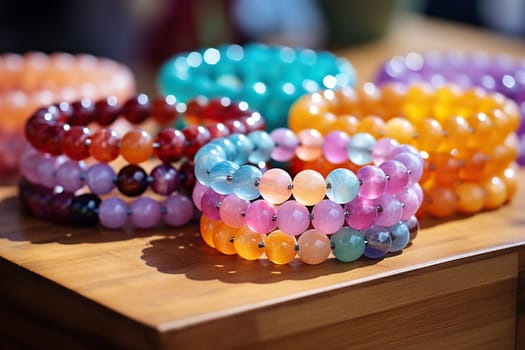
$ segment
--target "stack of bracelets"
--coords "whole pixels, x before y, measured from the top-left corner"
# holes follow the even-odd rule
[[[269,134],[262,131],[216,139],[201,148],[195,156],[195,174],[197,182],[193,192],[194,203],[202,212],[200,225],[202,237],[207,244],[225,254],[237,254],[247,260],[257,259],[264,253],[274,264],[287,264],[297,257],[306,264],[319,264],[326,260],[331,252],[339,261],[350,262],[362,257],[380,258],[391,252],[400,252],[418,232],[418,222],[414,215],[422,202],[422,190],[418,183],[423,171],[423,161],[416,151],[387,138],[377,141],[369,133],[358,133],[350,137],[343,133],[348,141],[344,148],[340,143],[323,138],[314,130],[304,130],[296,134],[286,128],[277,128]],[[266,168],[268,161],[287,162],[297,157],[308,162],[322,155],[335,164],[345,165],[332,171],[325,177],[315,170],[302,168],[293,178],[282,168]],[[348,161],[359,170],[355,172],[347,168]]]
[[[437,217],[448,217],[457,212],[471,214],[486,209],[495,209],[512,198],[516,189],[516,159],[518,147],[516,132],[520,118],[519,109],[515,102],[498,93],[487,92],[480,88],[461,89],[454,86],[446,86],[435,88],[423,84],[406,86],[396,83],[385,84],[379,87],[371,83],[367,83],[358,89],[348,88],[305,95],[292,106],[289,118],[290,128],[296,132],[316,126],[320,132],[342,147],[349,144],[349,139],[340,132],[344,130],[349,136],[359,132],[367,132],[376,137],[388,137],[413,146],[425,160],[424,172],[420,182],[426,196],[419,215],[428,214]],[[320,157],[311,167],[325,167],[328,160]]]
[[[25,150],[21,159],[20,168],[23,178],[20,184],[20,195],[23,203],[36,217],[85,226],[93,226],[99,223],[106,228],[120,228],[129,225],[140,228],[151,228],[162,222],[172,226],[187,224],[194,214],[194,207],[186,192],[191,194],[194,184],[193,157],[199,148],[214,138],[264,129],[264,122],[260,114],[251,110],[245,102],[233,103],[227,98],[209,100],[199,97],[186,104],[177,102],[174,96],[150,100],[147,95],[140,94],[119,105],[116,99],[111,97],[94,103],[88,100],[82,100],[71,104],[63,103],[39,109],[28,120],[25,127],[26,137],[30,144]],[[183,114],[201,121],[202,125],[189,125],[182,130],[164,128],[154,137],[146,130],[138,128],[130,129],[121,138],[116,131],[108,127],[120,116],[133,124],[140,124],[150,117],[161,125],[173,123],[176,117],[183,117]],[[154,154],[159,161],[148,174],[139,164],[149,165]],[[128,163],[117,172],[112,168],[119,155]],[[112,193],[115,188],[128,200]],[[98,124],[98,128],[91,130],[87,125]],[[142,195],[150,188],[151,196]],[[163,201],[159,202],[154,197],[161,197]]]
[[[518,60],[506,55],[492,55],[482,52],[428,52],[421,54],[411,52],[404,56],[396,56],[391,58],[382,66],[377,75],[376,82],[380,84],[393,81],[405,83],[426,82],[435,87],[441,86],[449,81],[462,87],[479,86],[489,91],[496,91],[516,101],[521,110],[522,115],[525,115],[525,60]],[[518,159],[518,164],[525,165],[525,119],[522,119],[518,132],[520,147]]]
[[[49,55],[37,52],[22,55],[10,54],[0,55],[0,178],[6,180],[15,175],[18,169],[19,158],[24,144],[23,131],[23,126],[28,117],[39,107],[59,101],[74,101],[83,96],[96,99],[111,95],[124,99],[132,96],[135,92],[135,82],[131,71],[126,67],[111,60],[80,54],[75,56],[64,53],[57,53]]]
[[[268,130],[286,126],[288,111],[292,103],[303,94],[325,89],[330,89],[353,85],[355,80],[355,71],[347,60],[327,52],[317,52],[312,50],[259,44],[251,44],[246,46],[228,45],[217,48],[210,48],[179,54],[171,58],[163,65],[158,74],[158,83],[162,93],[175,95],[183,102],[195,95],[202,95],[210,97],[226,96],[232,99],[245,101],[264,116]]]

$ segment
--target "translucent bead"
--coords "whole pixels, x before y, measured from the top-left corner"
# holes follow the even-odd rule
[[[56,175],[56,183],[60,185],[66,192],[75,192],[83,186],[83,175],[86,169],[85,163],[74,161],[66,161],[57,168]]]
[[[64,131],[61,140],[63,153],[71,159],[76,160],[81,160],[87,158],[89,155],[89,150],[87,146],[86,148],[86,143],[91,133],[90,129],[84,126],[76,125],[78,126],[72,126],[67,130]]]
[[[259,186],[259,190],[262,197],[270,203],[279,204],[287,200],[291,196],[292,192],[292,180],[290,176],[287,172],[282,169],[276,168],[267,171],[261,176]]]
[[[372,149],[372,158],[375,164],[380,164],[386,160],[391,158],[394,151],[399,145],[398,141],[388,138],[380,138],[374,145]]]
[[[506,201],[507,197],[507,192],[505,184],[499,177],[495,176],[485,181],[482,185],[485,191],[485,196],[484,209],[492,209],[499,208]]]
[[[137,199],[131,203],[130,207],[131,211],[130,220],[132,224],[136,227],[144,229],[152,228],[158,225],[160,221],[161,215],[161,211],[160,204],[155,200],[151,198],[145,196]]]
[[[149,133],[144,130],[140,129],[134,129],[127,132],[123,137],[120,144],[120,152],[123,158],[131,164],[138,164],[147,160],[151,158],[153,154],[153,139]]]
[[[214,165],[210,170],[209,178],[211,188],[218,193],[223,194],[229,194],[233,193],[233,186],[232,184],[233,176],[238,168],[239,170],[239,165],[233,162],[227,161],[223,161]]]
[[[377,214],[376,206],[373,201],[363,197],[357,196],[353,201],[345,205],[345,209],[347,212],[347,224],[351,227],[358,230],[363,230],[368,228],[372,226],[375,221]]]
[[[392,239],[390,234],[387,228],[379,226],[375,226],[368,229],[364,232],[364,236],[366,241],[366,246],[364,251],[364,255],[369,258],[376,259],[384,257],[390,250],[392,245]]]
[[[360,182],[359,195],[370,199],[374,199],[384,194],[387,186],[387,179],[385,174],[381,168],[369,165],[368,165],[361,168],[357,171],[356,175]]]
[[[250,163],[256,164],[268,161],[275,146],[274,142],[268,133],[261,131],[254,131],[248,135],[248,137],[254,146],[253,150],[250,154],[248,159]]]
[[[150,187],[155,193],[163,195],[168,195],[172,193],[178,189],[181,181],[179,172],[171,166],[166,164],[160,164],[154,167],[150,173]]]
[[[299,249],[298,254],[300,259],[304,262],[308,264],[315,265],[319,264],[323,262],[327,259],[329,255],[331,250],[330,241],[326,235],[316,230],[311,229],[305,232],[299,237],[298,241]]]
[[[247,260],[255,260],[259,258],[264,252],[264,248],[265,240],[266,236],[252,231],[246,226],[242,226],[237,232],[234,242],[234,246],[238,255],[243,258]]]
[[[330,241],[333,248],[332,251],[335,257],[339,260],[343,262],[350,262],[354,261],[358,259],[362,256],[365,249],[365,244],[364,237],[361,231],[356,230],[349,227],[344,227],[335,233],[330,237]]]
[[[213,243],[216,249],[223,254],[228,255],[233,255],[237,253],[233,243],[236,237],[238,230],[237,228],[233,228],[226,225],[222,222],[219,222],[216,226],[212,233],[212,237]]]
[[[202,197],[201,202],[201,209],[202,213],[212,220],[220,220],[220,216],[219,209],[221,205],[222,201],[225,197],[225,196],[217,193],[210,188],[206,191]]]
[[[120,140],[119,136],[117,132],[111,129],[107,128],[103,128],[94,132],[90,139],[89,150],[90,154],[97,160],[103,162],[109,162],[117,158],[119,154],[119,146]]]
[[[390,247],[390,252],[398,252],[405,248],[408,243],[409,243],[410,239],[410,232],[406,224],[400,221],[395,224],[389,227],[388,228],[391,236],[392,242],[391,249]]]
[[[124,227],[127,221],[128,217],[128,207],[125,202],[121,199],[117,197],[113,197],[102,200],[99,206],[98,213],[99,220],[101,225],[107,228],[114,229],[118,229]]]
[[[223,199],[221,206],[219,210],[220,216],[222,221],[228,226],[238,228],[244,226],[246,223],[245,216],[245,212],[250,203],[246,200],[242,199],[238,197],[234,194],[230,194]]]
[[[296,154],[298,158],[304,161],[311,161],[321,156],[322,152],[323,142],[323,138],[320,132],[315,129],[306,129],[308,130],[303,130],[298,133],[299,145],[296,149]]]
[[[296,241],[294,237],[286,234],[278,230],[275,230],[266,237],[265,244],[265,252],[268,257],[270,261],[276,264],[286,264],[290,262],[295,258],[296,253],[295,244],[296,246]]]
[[[235,145],[228,139],[224,138],[219,138],[211,141],[206,145],[216,145],[222,148],[222,149],[226,155],[226,160],[233,161],[234,158],[235,160],[236,149]]]
[[[415,129],[411,122],[404,118],[396,117],[388,120],[385,125],[385,132],[384,136],[394,139],[403,144],[408,144],[412,141],[415,131]]]
[[[63,164],[66,160],[66,158],[60,157],[50,156],[46,155],[37,158],[37,162],[35,170],[36,175],[34,179],[34,183],[40,184],[48,188],[54,188],[57,184],[56,174],[57,168]],[[65,175],[70,175],[66,173]]]
[[[227,160],[227,156],[225,151],[224,150],[220,145],[208,143],[202,147],[198,150],[194,157],[194,162],[200,162],[201,158],[209,155],[213,155],[214,156],[222,161],[223,161]]]
[[[92,227],[98,224],[98,209],[101,201],[99,197],[93,194],[83,194],[74,198],[71,204],[70,210],[71,220],[76,225],[84,227]]]
[[[337,203],[343,204],[347,203],[351,201],[357,196],[359,189],[359,180],[355,174],[350,170],[343,168],[339,168],[332,171],[327,175],[326,180],[327,189],[326,194],[329,199]]]
[[[379,165],[379,168],[387,175],[388,179],[386,188],[385,192],[392,194],[398,193],[408,185],[409,177],[409,172],[407,168],[401,162],[393,160],[387,160]]]
[[[264,200],[256,200],[250,204],[246,210],[245,217],[247,226],[254,231],[258,233],[268,233],[276,227],[276,215],[277,211],[276,207],[269,203]]]
[[[344,211],[340,204],[335,203],[329,200],[324,200],[314,206],[312,210],[312,217],[311,221],[314,228],[320,232],[324,234],[331,234],[339,230],[344,225],[345,219]]]
[[[379,117],[370,115],[365,117],[361,119],[360,123],[357,129],[358,132],[368,133],[372,135],[373,137],[378,138],[382,137],[384,134],[384,130],[385,122]]]
[[[145,171],[139,166],[130,164],[124,167],[118,172],[116,180],[116,186],[120,192],[126,195],[131,197],[138,196],[145,192],[148,186],[148,177]]]
[[[442,143],[443,139],[443,131],[441,125],[437,120],[429,118],[425,118],[418,122],[417,126],[418,136],[416,141],[416,145],[420,150],[429,151],[435,150]]]
[[[85,182],[91,192],[98,195],[102,194],[106,194],[112,191],[115,187],[114,181],[116,174],[112,167],[104,163],[99,163],[91,166],[88,170],[85,175]]]
[[[453,190],[449,187],[436,186],[432,188],[427,192],[425,194],[425,201],[426,203],[425,208],[431,215],[435,217],[442,218],[447,217],[452,215],[456,212],[457,204],[457,198]]]
[[[350,140],[347,147],[347,156],[354,164],[359,165],[364,165],[372,162],[373,158],[372,153],[373,148],[376,142],[375,138],[369,133],[356,133]]]
[[[277,213],[277,227],[283,232],[290,235],[298,235],[306,231],[310,224],[309,210],[303,205],[293,200],[291,200],[284,203],[278,208]]]
[[[293,188],[292,193],[297,201],[302,204],[307,205],[313,205],[319,203],[324,197],[326,193],[326,184],[325,180],[321,174],[316,171],[312,170],[303,170],[296,175],[293,181]]]
[[[423,162],[422,158],[418,155],[410,152],[403,152],[395,155],[392,159],[400,162],[410,171],[409,176],[409,185],[412,185],[420,180],[423,173]]]
[[[185,152],[186,138],[184,134],[179,130],[171,128],[165,128],[156,135],[154,141],[157,146],[154,150],[154,154],[164,163],[173,163],[178,161],[183,157]]]
[[[284,162],[291,160],[295,156],[295,151],[299,143],[299,139],[291,130],[284,128],[279,128],[272,131],[270,135],[276,145],[271,155],[272,159],[277,161]]]
[[[260,194],[258,185],[262,176],[261,170],[254,166],[250,165],[243,165],[237,170],[233,176],[232,183],[233,189],[233,193],[237,195],[240,198],[247,200],[252,200],[258,198]]]
[[[165,209],[164,222],[169,225],[174,227],[178,227],[187,224],[193,218],[194,212],[194,206],[192,202],[189,198],[184,195],[180,194],[174,194],[176,195],[171,195],[164,201],[163,205]]]
[[[398,193],[394,196],[402,203],[403,211],[401,218],[401,220],[406,220],[416,213],[421,203],[420,199],[417,192],[413,187],[409,187]]]
[[[236,154],[232,162],[239,164],[245,164],[254,148],[254,144],[252,142],[249,138],[242,134],[234,134],[227,137],[227,139],[231,141],[236,148]]]
[[[348,158],[346,150],[349,142],[350,138],[346,133],[339,131],[334,131],[327,134],[324,141],[323,146],[323,154],[328,161],[335,164],[339,164],[345,162]]]
[[[407,227],[409,230],[410,236],[409,240],[412,241],[417,237],[419,230],[419,222],[416,216],[412,216],[407,220],[403,221],[403,222]]]
[[[210,177],[211,169],[217,164],[224,161],[224,160],[214,155],[211,154],[200,157],[199,161],[195,163],[194,173],[197,180],[204,185],[209,186],[211,181]]]
[[[213,242],[213,233],[221,223],[220,221],[213,220],[209,218],[205,215],[201,215],[200,222],[200,227],[199,231],[201,235],[202,238],[207,245],[213,248],[215,248],[215,246]]]
[[[200,148],[209,142],[211,138],[209,131],[204,126],[198,125],[187,125],[182,131],[185,137],[184,153],[187,158],[192,158]]]
[[[206,186],[197,181],[193,189],[192,194],[192,200],[195,206],[198,210],[201,210],[201,203],[203,195],[208,191],[209,187]]]
[[[397,198],[390,194],[385,194],[375,200],[376,207],[378,212],[375,222],[376,225],[388,227],[393,225],[401,219],[403,212],[403,208],[401,202]]]

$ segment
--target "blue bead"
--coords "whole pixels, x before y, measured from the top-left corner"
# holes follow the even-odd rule
[[[198,163],[203,156],[212,155],[222,160],[227,160],[227,156],[225,150],[220,146],[221,145],[208,143],[201,147],[197,152],[194,157],[194,163]]]
[[[261,170],[254,166],[250,165],[244,165],[239,168],[235,173],[233,177],[232,183],[233,187],[233,193],[235,194],[240,198],[246,200],[253,200],[259,197],[260,193],[258,188],[258,184],[262,175]]]
[[[254,164],[258,164],[269,160],[272,152],[275,147],[275,143],[268,133],[261,131],[254,131],[247,136],[253,142],[254,148],[250,155],[248,161]]]
[[[254,148],[254,146],[250,139],[244,135],[240,134],[234,134],[227,137],[227,139],[233,143],[237,150],[235,157],[232,161],[241,165],[246,163],[250,154]]]
[[[367,133],[355,133],[351,138],[347,147],[348,158],[356,165],[364,165],[370,163],[372,160],[372,149],[376,141],[374,137]]]
[[[223,161],[218,163],[211,168],[209,176],[210,180],[210,187],[217,193],[225,195],[233,193],[233,189],[232,182],[235,172],[239,169],[239,165],[235,163],[228,161]]]
[[[354,199],[357,195],[359,190],[360,185],[359,180],[355,174],[351,170],[343,168],[339,168],[330,172],[326,178],[327,187],[327,191],[326,193],[328,198],[333,201],[340,204],[344,204],[348,203]]]
[[[343,227],[338,231],[331,236],[330,239],[333,248],[332,249],[334,256],[339,260],[345,262],[350,262],[354,261],[358,259],[362,256],[365,249],[365,243],[363,235],[360,231],[353,229],[349,227]]]
[[[408,243],[410,239],[410,232],[406,224],[399,222],[394,225],[388,228],[391,236],[392,241],[392,245],[389,252],[397,252],[402,250]]]
[[[367,229],[364,233],[366,244],[364,255],[369,258],[376,259],[384,257],[390,250],[392,245],[392,239],[390,233],[387,228],[379,226],[374,226],[374,227]]]
[[[212,167],[221,162],[225,161],[220,158],[210,154],[211,155],[205,155],[200,158],[199,162],[195,162],[194,167],[194,171],[196,179],[201,183],[207,186],[211,185],[210,184],[210,174]]]
[[[208,144],[221,146],[220,147],[222,148],[226,155],[226,160],[233,161],[234,158],[235,160],[236,153],[237,151],[235,145],[229,140],[225,138],[216,138],[208,143]]]

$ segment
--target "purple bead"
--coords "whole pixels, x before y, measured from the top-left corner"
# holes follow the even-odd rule
[[[53,195],[52,190],[39,185],[34,185],[29,188],[29,196],[25,202],[30,210],[36,217],[44,219],[48,219],[52,217],[53,213],[51,211],[50,203]]]
[[[418,207],[423,203],[424,193],[422,188],[420,184],[418,183],[414,183],[414,184],[410,186],[416,193],[418,197]]]
[[[99,206],[98,213],[99,220],[101,225],[107,228],[114,229],[118,229],[124,227],[127,221],[128,217],[128,207],[126,203],[121,199],[117,197],[113,197],[102,200]]]
[[[57,222],[65,223],[70,221],[70,210],[72,202],[75,197],[73,193],[63,192],[52,195],[51,202],[49,203],[50,211],[52,214],[52,219]]]
[[[347,147],[350,141],[350,137],[345,133],[341,131],[335,131],[328,133],[325,137],[323,145],[323,153],[326,159],[330,162],[334,164],[338,164],[343,163],[348,160]]]
[[[279,128],[272,131],[270,135],[276,145],[274,149],[271,154],[272,159],[278,161],[285,162],[290,160],[294,157],[296,149],[299,143],[297,136],[290,129],[284,128]]]
[[[324,200],[317,204],[313,207],[312,212],[313,217],[311,221],[314,228],[320,232],[326,234],[331,234],[337,232],[343,225],[345,221],[345,216],[344,211],[340,204],[338,204],[329,200]]]
[[[234,194],[232,194],[225,197],[222,202],[221,206],[219,210],[221,219],[225,224],[231,227],[238,228],[243,226],[246,224],[245,217],[245,212],[250,203],[249,201],[240,198]]]
[[[399,154],[394,155],[393,160],[396,160],[404,164],[410,172],[409,177],[409,185],[411,185],[418,182],[422,175],[423,171],[423,162],[422,158],[418,155],[410,152],[397,153]]]
[[[309,213],[308,209],[303,205],[299,203],[294,200],[290,200],[282,204],[277,210],[277,220],[276,222],[279,229],[286,234],[295,236],[301,234],[307,230],[310,224],[310,220]]]
[[[56,184],[56,178],[55,178],[57,167],[64,161],[63,157],[61,163],[58,162],[59,158],[54,156],[44,156],[39,159],[38,164],[36,168],[38,183],[43,186],[49,188],[54,188]]]
[[[376,259],[384,257],[391,249],[392,241],[391,236],[388,230],[384,227],[379,226],[375,226],[366,230],[364,233],[366,243],[365,250],[363,255],[369,258]]]
[[[396,198],[402,203],[403,207],[403,213],[400,220],[406,220],[416,213],[419,208],[420,204],[419,198],[417,192],[411,187],[410,187],[395,195]]]
[[[397,198],[390,194],[385,194],[375,200],[376,207],[378,212],[375,222],[376,225],[388,227],[393,225],[398,222],[401,218],[403,213],[403,208],[401,202]]]
[[[153,169],[150,174],[151,183],[150,184],[150,188],[156,193],[163,195],[167,195],[172,193],[178,189],[180,185],[180,178],[179,174],[176,169],[166,164],[160,164]]]
[[[130,207],[131,211],[130,220],[132,224],[136,227],[144,229],[152,228],[159,224],[161,217],[161,207],[159,203],[151,198],[144,196],[140,197],[131,203]]]
[[[367,198],[372,199],[377,198],[383,194],[384,194],[387,186],[387,178],[383,170],[375,166],[368,165],[363,167],[357,171],[356,175],[360,182],[359,195]]]
[[[202,184],[198,181],[196,181],[195,185],[192,192],[192,200],[194,204],[198,210],[201,210],[201,204],[202,198],[207,191],[208,191],[209,187]]]
[[[277,211],[276,207],[269,203],[264,200],[255,200],[246,210],[246,223],[251,230],[258,233],[264,234],[269,232],[273,230],[276,226],[276,222],[274,218],[276,217]]]
[[[410,239],[409,240],[410,242],[414,240],[417,236],[419,231],[419,224],[418,220],[416,216],[413,216],[406,220],[402,222],[408,227],[410,235]]]
[[[30,182],[34,184],[39,183],[39,176],[37,172],[37,167],[42,157],[41,153],[29,146],[27,146],[24,151],[20,159],[19,164],[20,169],[23,176]]]
[[[395,140],[390,138],[384,138],[377,140],[372,149],[372,157],[374,163],[379,164],[383,162],[388,159],[390,159],[394,151],[400,144]]]
[[[226,196],[217,193],[210,188],[209,187],[202,197],[201,202],[201,206],[200,210],[202,210],[203,214],[212,220],[218,221],[221,220],[220,215],[219,209],[221,205],[222,201]]]
[[[79,189],[83,186],[83,175],[87,166],[82,162],[68,160],[59,166],[56,172],[56,185],[60,186],[67,192],[74,192]]]
[[[179,194],[175,194],[168,197],[164,203],[164,207],[166,211],[164,216],[164,220],[168,225],[176,227],[184,225],[188,223],[193,218],[194,212],[194,206],[191,200],[187,197],[183,195]]]
[[[351,227],[357,230],[363,230],[371,227],[374,223],[377,215],[377,211],[375,203],[373,201],[363,197],[358,196],[351,202],[345,205],[345,210],[347,213],[347,224]]]
[[[407,168],[400,162],[393,160],[387,160],[379,165],[379,169],[380,167],[388,177],[387,185],[386,189],[386,193],[394,194],[399,192],[407,186],[409,178],[409,172]]]
[[[98,163],[91,166],[86,173],[84,181],[92,193],[99,194],[106,194],[112,191],[115,187],[114,181],[116,174],[112,167],[107,164],[103,163]]]

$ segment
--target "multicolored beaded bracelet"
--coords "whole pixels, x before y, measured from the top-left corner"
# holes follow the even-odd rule
[[[491,93],[478,88],[463,90],[454,86],[432,87],[420,84],[408,86],[397,83],[385,84],[379,87],[370,82],[356,89],[348,88],[333,91],[329,90],[304,96],[291,107],[289,118],[290,128],[297,132],[315,125],[322,135],[333,135],[343,147],[348,141],[333,130],[341,130],[350,135],[360,132],[368,132],[377,137],[387,137],[415,147],[424,159],[424,170],[421,183],[425,193],[425,200],[419,213],[440,217],[448,217],[457,212],[471,214],[486,209],[498,208],[514,196],[517,180],[513,165],[517,155],[518,143],[515,131],[519,122],[519,110],[515,102],[498,93]],[[301,166],[326,166],[322,156]]]
[[[204,95],[209,97],[226,96],[234,100],[243,100],[263,115],[269,130],[285,126],[289,107],[301,95],[323,89],[329,89],[353,85],[355,81],[355,72],[351,64],[345,59],[328,52],[317,52],[312,50],[259,44],[251,44],[246,46],[228,45],[216,48],[208,48],[176,55],[168,60],[159,71],[157,79],[161,90],[164,94],[175,94],[182,102],[196,95]]]
[[[393,81],[405,83],[426,82],[436,87],[449,83],[453,83],[465,88],[472,86],[479,86],[490,91],[498,92],[515,101],[520,108],[522,116],[525,115],[525,60],[517,59],[507,55],[492,55],[485,52],[461,52],[457,51],[445,52],[432,52],[421,53],[411,52],[403,56],[396,56],[389,59],[381,66],[377,74],[376,83],[381,84]],[[518,164],[525,165],[525,119],[522,119],[517,132],[520,140],[520,146],[518,160]]]
[[[39,52],[32,52],[23,55],[13,54],[0,54],[0,179],[6,179],[15,175],[17,171],[19,158],[24,143],[23,132],[23,126],[28,117],[39,107],[62,101],[74,101],[83,97],[96,99],[112,95],[120,99],[126,99],[135,93],[135,81],[131,72],[127,67],[112,60],[84,54],[73,55],[64,53],[56,53],[49,55]]]
[[[391,251],[400,251],[409,242],[409,229],[401,221],[410,219],[416,212],[422,200],[422,192],[418,182],[423,170],[423,162],[418,153],[409,147],[400,146],[392,140],[384,139],[377,142],[371,135],[363,133],[354,135],[344,154],[345,158],[361,168],[355,173],[345,168],[336,169],[325,178],[314,170],[306,169],[295,175],[294,180],[284,169],[274,168],[262,172],[259,167],[245,163],[265,164],[270,159],[281,161],[288,161],[296,154],[301,157],[304,145],[299,145],[299,138],[288,129],[276,129],[270,134],[259,131],[238,138],[238,142],[229,147],[226,139],[218,139],[203,147],[195,156],[195,175],[198,181],[193,193],[194,204],[204,213],[201,219],[201,233],[207,243],[228,254],[237,253],[244,257],[244,247],[237,251],[234,244],[236,235],[241,234],[241,244],[248,244],[245,238],[259,236],[259,249],[248,249],[250,260],[254,251],[263,252],[265,236],[288,235],[292,241],[299,234],[299,247],[304,246],[303,242],[323,241],[323,248],[319,251],[314,247],[299,249],[299,257],[307,263],[316,264],[325,260],[330,250],[327,235],[339,233],[345,236],[361,235],[363,253],[370,257],[380,257]],[[338,144],[325,139],[323,153],[329,158],[335,159],[342,154]],[[269,259],[277,263],[284,263],[279,259],[274,261],[270,252]],[[350,253],[341,247],[344,257]],[[210,232],[220,227],[221,233]],[[343,163],[344,159],[336,159],[337,163]],[[378,166],[371,165],[373,160]],[[294,200],[288,200],[293,194]]]

